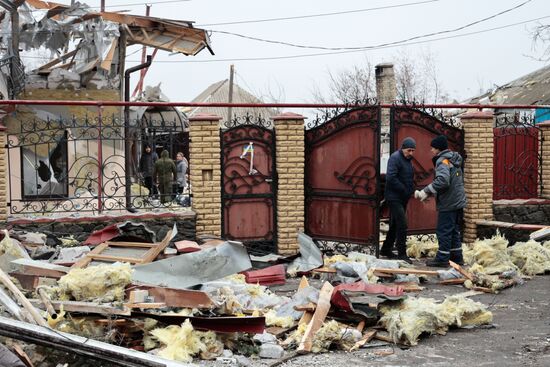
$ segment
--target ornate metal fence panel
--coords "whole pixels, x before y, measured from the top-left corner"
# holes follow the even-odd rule
[[[542,146],[541,142],[542,136],[539,129],[531,118],[512,115],[505,115],[497,118],[494,130],[493,190],[493,199],[523,199],[538,198],[542,190],[542,163]]]
[[[275,162],[275,132],[260,124],[253,125],[248,120],[246,124],[226,124],[227,130],[221,130],[222,210],[222,234],[224,238],[241,241],[248,247],[250,253],[261,255],[277,252],[276,237],[276,200],[277,180]]]
[[[173,203],[161,203],[143,185],[138,167],[138,163],[146,141],[156,144],[166,138],[163,147],[176,150],[168,146],[178,139],[168,139],[171,135],[184,134],[184,128],[180,122],[134,120],[129,122],[129,136],[124,136],[124,120],[115,115],[104,116],[100,114],[93,117],[83,117],[22,120],[8,128],[9,207],[11,215],[39,215],[86,212],[97,213],[120,210],[125,211],[129,207],[137,209],[148,209],[161,206],[169,206]],[[130,139],[131,149],[131,166],[127,167],[125,160],[125,141]],[[132,188],[130,198],[126,194],[126,186],[128,182]],[[157,135],[149,137],[150,131],[155,131]]]
[[[432,182],[434,170],[430,148],[431,139],[439,135],[444,135],[448,138],[449,148],[460,153],[464,156],[464,134],[458,123],[453,120],[447,120],[441,115],[434,111],[422,111],[418,109],[406,107],[392,107],[390,114],[390,142],[391,152],[398,150],[404,138],[413,137],[416,141],[417,147],[413,158],[414,178],[415,189],[420,189]],[[413,234],[434,233],[437,222],[435,200],[430,200],[422,204],[417,200],[410,200],[407,209],[408,233]]]
[[[316,121],[306,133],[305,144],[306,153],[305,189],[305,209],[306,213],[305,224],[306,233],[316,240],[321,240],[321,246],[333,245],[322,249],[331,251],[344,252],[354,249],[369,247],[377,253],[379,237],[379,221],[378,198],[380,155],[380,108],[376,106],[354,108],[323,121]]]

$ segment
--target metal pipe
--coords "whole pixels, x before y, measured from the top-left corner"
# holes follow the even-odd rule
[[[128,104],[130,97],[130,74],[150,66],[152,62],[152,57],[147,54],[147,61],[144,63],[133,67],[126,70],[124,74],[124,98],[125,102],[124,115],[124,128],[125,150],[125,185],[126,205],[126,209],[132,213],[136,210],[132,208],[131,197],[131,177],[128,171],[131,166],[131,151],[130,132],[129,109],[132,104]]]
[[[98,151],[98,189],[97,193],[98,205],[98,213],[101,214],[103,208],[102,204],[103,196],[103,182],[102,178],[103,174],[103,166],[102,147],[103,149],[102,140],[102,112],[103,108],[101,105],[98,109],[98,135],[97,139]]]
[[[353,107],[349,105],[335,103],[331,104],[297,103],[221,103],[195,102],[137,102],[115,101],[85,101],[55,100],[2,100],[2,105],[68,105],[91,106],[131,106],[186,107],[230,107],[267,108],[336,108]],[[421,108],[432,108],[449,109],[453,108],[476,109],[550,109],[550,105],[510,104],[511,105],[499,104],[418,104],[413,105],[409,104],[378,104],[382,108],[400,107]],[[356,107],[362,107],[361,104]]]

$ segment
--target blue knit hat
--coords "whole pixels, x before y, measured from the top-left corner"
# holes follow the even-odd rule
[[[432,147],[441,151],[448,149],[448,144],[447,137],[443,135],[440,135],[436,137],[431,141],[431,147]]]
[[[416,149],[416,141],[411,137],[406,137],[402,142],[401,149],[408,149],[413,148],[411,149]]]

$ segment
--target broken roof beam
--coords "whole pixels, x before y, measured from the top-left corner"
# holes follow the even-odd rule
[[[78,50],[78,48],[74,50],[64,54],[57,58],[48,62],[37,69],[40,72],[48,71],[47,70],[68,58],[76,54]]]

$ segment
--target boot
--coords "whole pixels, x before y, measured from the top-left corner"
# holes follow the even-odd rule
[[[431,267],[437,267],[448,268],[449,266],[449,265],[448,261],[442,261],[436,258],[435,258],[427,261],[426,262],[426,266]]]
[[[401,254],[397,256],[397,259],[403,261],[408,262],[406,263],[411,264],[413,263],[412,259],[411,259],[405,254]]]
[[[397,258],[397,256],[391,249],[382,247],[379,254],[384,257],[385,257],[389,259],[393,259]]]

